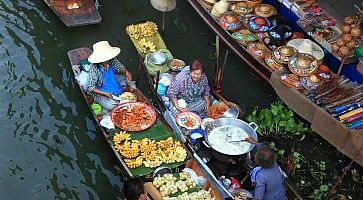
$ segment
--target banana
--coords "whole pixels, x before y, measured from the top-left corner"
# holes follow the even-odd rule
[[[129,35],[136,40],[141,39],[145,37],[150,37],[154,35],[158,30],[158,26],[153,22],[147,21],[147,22],[134,25],[135,24],[132,24],[126,27],[126,30]]]

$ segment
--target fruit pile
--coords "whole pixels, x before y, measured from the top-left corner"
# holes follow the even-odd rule
[[[356,46],[355,38],[357,38],[361,33],[359,26],[356,20],[357,16],[354,18],[350,16],[346,16],[344,20],[344,24],[342,27],[342,31],[343,33],[335,42],[331,44],[331,48],[334,53],[343,58],[344,57],[348,55],[349,51],[353,50]],[[363,14],[362,15],[358,15],[358,18],[361,18]]]
[[[188,190],[196,187],[196,183],[192,180],[188,172],[182,172],[180,173],[179,174],[179,180],[172,174],[164,174],[163,176],[155,177],[153,181],[153,185],[157,188],[158,188],[160,192],[163,197],[167,197],[170,195],[176,194],[179,190],[181,192],[185,192]]]
[[[126,31],[133,39],[138,40],[137,43],[137,48],[140,52],[145,53],[155,52],[156,51],[156,47],[154,43],[150,40],[146,40],[146,37],[149,37],[154,36],[158,29],[158,27],[154,22],[146,21],[148,22],[137,24],[132,24],[128,26],[127,25]]]
[[[170,136],[168,139],[157,142],[148,138],[145,138],[141,140],[131,140],[130,134],[128,134],[124,131],[119,132],[113,138],[114,147],[121,155],[124,159],[126,164],[129,168],[135,168],[140,166],[143,164],[149,168],[154,168],[159,166],[163,163],[170,163],[181,162],[185,160],[187,156],[186,150],[184,149],[179,141],[174,141]]]
[[[190,193],[191,194],[186,193],[186,192],[182,194],[177,196],[176,200],[212,200],[216,199],[210,194],[210,191],[200,190],[201,191]],[[175,198],[167,197],[165,198],[162,199],[164,200],[175,200]]]

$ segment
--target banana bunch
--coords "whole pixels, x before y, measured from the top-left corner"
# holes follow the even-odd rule
[[[136,25],[132,24],[126,27],[126,31],[133,39],[137,40],[142,38],[143,37],[142,32],[142,31],[137,23],[137,25]]]
[[[160,166],[163,162],[161,161],[160,156],[156,156],[156,158],[152,160],[146,159],[144,162],[143,160],[143,164],[146,166],[144,167],[153,168]]]
[[[145,40],[147,39],[143,38],[137,43],[137,47],[139,51],[146,54],[146,53],[155,52],[156,50],[156,45],[151,41],[147,41]]]
[[[135,157],[139,156],[139,142],[137,140],[133,140],[131,143],[128,139],[122,146],[122,147],[121,151],[119,151],[121,154],[123,156],[130,159],[133,158],[137,158]],[[141,161],[142,163],[142,159],[141,157]]]
[[[130,139],[130,134],[127,134],[126,131],[120,131],[120,132],[114,135],[113,140],[114,144],[119,144],[123,141],[126,140],[130,140],[131,138]]]
[[[134,25],[135,24],[132,24],[126,27],[126,31],[133,39],[137,40],[141,39],[145,37],[149,37],[154,35],[157,31],[158,30],[158,26],[153,22],[147,21],[147,22]]]
[[[144,37],[148,37],[153,36],[157,31],[158,29],[158,25],[157,27],[156,23],[149,21],[147,21],[147,22],[139,24],[139,27],[142,31],[142,36]]]
[[[170,137],[165,140],[162,140],[158,142],[158,144],[159,148],[163,151],[168,151],[169,149],[169,151],[174,149],[174,144],[178,145],[178,142],[176,142],[174,143],[173,139]]]
[[[125,159],[125,161],[126,165],[130,168],[135,168],[141,166],[142,164],[143,159],[140,157],[138,157],[134,159]]]
[[[179,146],[175,148],[174,155],[174,160],[177,162],[181,162],[185,160],[187,156],[187,152],[186,151],[183,147]]]

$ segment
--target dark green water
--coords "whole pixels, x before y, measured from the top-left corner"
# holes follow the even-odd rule
[[[0,63],[1,83],[0,98],[1,102],[0,141],[0,199],[121,199],[122,177],[113,166],[118,166],[115,158],[102,135],[97,131],[81,95],[73,80],[66,52],[74,48],[89,46],[100,40],[108,40],[112,45],[121,47],[120,60],[135,74],[138,61],[137,53],[125,32],[126,25],[151,20],[161,24],[161,13],[153,9],[148,1],[141,0],[129,1],[103,1],[100,11],[103,19],[102,24],[75,28],[66,28],[62,23],[41,0],[1,0],[0,5]],[[198,17],[185,1],[178,1],[177,9],[167,14],[167,21],[164,39],[168,47],[176,57],[189,61],[196,58],[202,60],[208,68],[207,72],[210,78],[216,61],[210,58],[214,51],[214,36]],[[245,69],[245,64],[230,54],[227,64],[223,85],[224,95],[232,101],[246,104],[251,107],[257,105],[264,105],[273,98],[267,85],[256,79]],[[145,83],[141,82],[142,90],[146,91]]]

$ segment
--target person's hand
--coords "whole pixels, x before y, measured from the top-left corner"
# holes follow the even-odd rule
[[[111,93],[105,92],[104,91],[103,95],[110,98],[113,98]]]
[[[205,109],[204,109],[206,113],[209,109],[210,107],[210,105],[208,104],[206,104]]]
[[[132,74],[126,70],[125,76],[127,80],[127,81],[131,81],[132,79]]]

